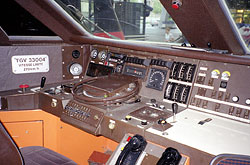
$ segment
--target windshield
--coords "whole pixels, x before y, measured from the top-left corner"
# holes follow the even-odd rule
[[[186,40],[182,33],[161,4],[159,0],[73,0],[75,1],[67,0],[56,0],[59,5],[60,5],[76,20],[88,31],[94,35],[101,37],[125,40],[132,40],[149,41],[171,43],[182,43],[186,42]]]
[[[241,36],[245,43],[249,50],[250,48],[250,0],[226,0],[226,3],[228,7],[232,17],[238,29]]]

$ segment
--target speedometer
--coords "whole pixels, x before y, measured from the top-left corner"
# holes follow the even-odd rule
[[[167,75],[167,71],[165,70],[158,69],[154,68],[151,68],[150,73],[148,79],[147,85],[146,87],[154,89],[161,91],[162,91],[164,83],[165,83],[166,75]]]

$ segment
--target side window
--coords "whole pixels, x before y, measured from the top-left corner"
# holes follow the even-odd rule
[[[238,27],[240,33],[248,48],[250,48],[250,1],[248,0],[225,0],[230,12],[232,17],[235,22],[237,27]]]
[[[13,0],[3,0],[5,1],[1,1],[0,10],[0,16],[1,18],[0,25],[5,32],[10,36],[56,36],[56,34],[49,29],[34,17],[29,13]]]

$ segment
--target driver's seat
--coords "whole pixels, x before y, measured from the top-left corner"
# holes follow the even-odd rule
[[[47,148],[39,146],[34,146],[24,147],[20,149],[18,147],[15,142],[10,135],[7,130],[4,126],[2,122],[0,120],[0,164],[17,165],[60,165],[76,165],[76,163],[68,158]]]

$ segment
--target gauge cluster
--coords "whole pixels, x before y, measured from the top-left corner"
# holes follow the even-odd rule
[[[101,49],[93,48],[90,54],[90,60],[86,74],[88,76],[93,77],[97,77],[102,76],[109,75],[113,73],[121,73],[123,69],[124,64],[126,57],[125,55],[111,52],[105,49]]]
[[[170,78],[177,80],[188,82],[192,82],[193,79],[196,66],[197,65],[191,64],[178,62],[174,62],[172,66],[171,72],[170,74]]]
[[[142,87],[146,90],[151,89],[155,92],[162,96],[162,101],[173,103],[174,102],[180,103],[186,106],[189,98],[189,96],[193,81],[197,64],[179,62],[186,60],[169,58],[169,56],[161,56],[156,54],[152,56],[146,56],[141,52],[137,52],[135,54],[131,51],[124,52],[119,49],[113,49],[109,47],[94,47],[90,53],[90,58],[86,74],[87,76],[96,77],[112,74],[114,73],[132,76],[140,79],[144,82]],[[149,98],[151,96],[147,94]]]
[[[164,101],[167,102],[176,102],[181,104],[186,107],[190,91],[192,86],[193,80],[195,74],[196,64],[185,63],[179,62],[174,62],[171,69],[168,82],[165,89],[164,96]]]

